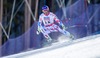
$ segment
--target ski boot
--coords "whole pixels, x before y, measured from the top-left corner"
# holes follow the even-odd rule
[[[43,44],[44,48],[45,47],[51,46],[52,40],[51,38],[46,38],[46,40]]]
[[[74,40],[74,36],[72,34],[68,37],[72,40]]]
[[[47,41],[48,42],[52,42],[52,40],[50,36],[49,35],[45,35],[45,37]]]

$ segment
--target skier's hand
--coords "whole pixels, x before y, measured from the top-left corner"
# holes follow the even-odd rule
[[[41,30],[42,29],[38,28],[38,32],[41,32]]]
[[[36,32],[36,34],[38,34],[42,31],[41,30],[39,27]]]
[[[66,29],[64,25],[62,25],[62,29],[65,30]]]

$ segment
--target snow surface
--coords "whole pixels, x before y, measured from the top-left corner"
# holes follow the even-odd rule
[[[57,44],[52,45],[52,46],[39,49],[35,50],[31,50],[26,52],[24,52],[17,54],[4,57],[2,58],[100,58],[100,35],[95,35],[93,36],[86,37],[76,40],[68,42],[70,43],[66,42],[68,43],[65,42]]]

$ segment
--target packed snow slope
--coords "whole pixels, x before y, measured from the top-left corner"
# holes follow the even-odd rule
[[[54,44],[50,46],[43,48],[35,50],[31,50],[26,52],[24,52],[17,54],[4,57],[2,58],[100,58],[100,33],[99,35],[95,35],[86,37],[79,39],[68,42],[62,42],[58,44]]]

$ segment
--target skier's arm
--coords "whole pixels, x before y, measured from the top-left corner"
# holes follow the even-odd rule
[[[63,23],[58,19],[56,15],[54,17],[55,22],[57,22],[61,27],[62,25],[62,27],[65,31],[65,27]]]
[[[42,23],[42,19],[43,18],[39,17],[38,26],[38,31],[40,32],[41,31]]]
[[[65,27],[63,23],[61,22],[58,23],[62,26],[62,27],[65,31]]]

